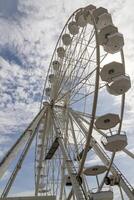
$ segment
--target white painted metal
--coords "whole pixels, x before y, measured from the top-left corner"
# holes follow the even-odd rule
[[[134,200],[134,189],[124,176],[119,170],[114,163],[111,167],[110,170],[112,173],[113,174],[119,174],[120,176],[120,185],[126,194],[129,198],[130,200]],[[97,142],[93,137],[91,140],[91,141],[90,145],[92,146],[96,154],[101,159],[104,164],[104,165],[108,166],[111,161],[110,157],[108,156]],[[86,136],[87,134],[88,133],[86,127],[81,123],[83,122],[79,123],[78,124],[80,128],[85,134]],[[78,116],[74,116],[74,119],[78,119]],[[68,200],[71,198],[66,199]],[[77,120],[76,122],[78,122]]]
[[[54,82],[54,77],[55,79],[54,74],[50,74],[49,77],[49,82],[52,83]]]
[[[112,166],[110,170],[113,174],[119,174],[121,176],[120,181],[120,185],[126,194],[129,198],[130,200],[134,200],[134,197],[133,188],[127,180],[115,165],[116,164],[112,164]],[[99,157],[105,165],[109,165],[108,164],[110,161],[110,159],[100,146],[97,142],[97,141],[92,140],[92,146],[95,152]]]
[[[72,40],[71,36],[68,34],[64,34],[62,37],[63,44],[67,46],[71,44]]]
[[[60,134],[58,139],[61,150],[64,156],[65,162],[69,175],[71,179],[73,189],[77,200],[85,200],[85,196],[84,195],[80,185],[79,184],[77,180],[77,172],[73,165],[72,159],[71,161],[70,159],[67,152],[66,148],[65,148],[63,139],[60,136]]]
[[[93,11],[93,15],[97,24],[98,21],[100,16],[104,14],[104,13],[108,13],[107,9],[103,8],[104,7],[100,7],[98,8]]]
[[[93,200],[113,200],[113,191],[109,190],[110,191],[102,191],[94,193],[91,193],[91,198],[92,196]]]
[[[65,49],[62,47],[58,47],[57,49],[57,53],[59,58],[64,58],[65,54]]]
[[[122,34],[120,33],[115,33],[107,36],[107,41],[105,45],[104,46],[104,50],[109,53],[113,54],[118,52],[123,48],[124,44],[124,39]]]
[[[115,135],[110,136],[102,137],[101,141],[104,147],[107,151],[115,152],[123,150],[127,145],[128,144],[127,141],[127,136],[125,135],[119,134],[121,135],[117,134]]]
[[[46,89],[45,93],[46,91],[46,96],[50,97],[51,93],[51,88],[50,87],[46,88]]]
[[[120,75],[120,76],[113,78],[112,82],[108,84],[107,85],[107,91],[111,94],[117,96],[117,95],[121,95],[125,93],[131,88],[131,84],[130,77],[127,75]]]
[[[99,35],[99,44],[101,45],[105,45],[106,44],[108,40],[108,36],[112,35],[113,34],[118,32],[118,28],[112,25],[108,25],[110,26],[107,26],[100,30]]]
[[[122,150],[129,156],[134,159],[134,153],[125,148],[125,149]]]
[[[85,27],[87,23],[84,17],[84,14],[82,10],[81,10],[77,12],[75,16],[75,18],[77,25],[81,27]]]
[[[60,67],[60,62],[56,60],[54,60],[53,63],[53,69],[56,71],[58,71]]]
[[[70,22],[68,26],[69,32],[73,35],[77,35],[79,31],[79,29],[76,22],[72,21],[73,22]]]
[[[97,25],[97,27],[99,30],[105,28],[106,26],[113,25],[112,19],[111,15],[107,13],[105,13],[101,14],[98,18]]]
[[[103,66],[103,68],[101,70],[100,75],[102,80],[108,82],[112,82],[113,80],[113,78],[118,77],[125,74],[124,68],[122,63],[117,62],[113,61],[113,62],[107,64]]]
[[[93,25],[93,23],[91,15],[96,8],[95,6],[91,4],[91,5],[88,6],[84,8],[83,14],[86,21],[88,23]]]
[[[51,109],[50,105],[48,106],[47,107],[46,116],[45,118],[44,131],[42,135],[42,146],[40,150],[38,165],[39,167],[37,169],[35,184],[35,196],[39,195],[38,194],[39,189],[40,189],[39,187],[41,176],[40,176],[42,172],[43,166],[44,164],[45,166],[44,157],[45,147],[47,144],[47,140],[44,139],[46,139],[50,129],[51,125],[50,122],[51,124]]]
[[[0,163],[0,177],[2,177],[8,168],[11,163],[16,157],[20,151],[24,146],[25,144],[28,140],[35,129],[39,123],[41,119],[44,114],[46,108],[43,108],[36,116],[33,121],[32,121],[28,127],[16,142],[13,146],[8,152],[5,157],[4,157]]]
[[[109,114],[106,114],[97,118],[95,122],[95,125],[97,129],[107,130],[108,129],[115,127],[120,121],[119,115],[111,113],[107,113]]]
[[[107,168],[106,166],[102,165],[93,165],[95,166],[87,167],[83,170],[83,173],[88,176],[95,176],[103,173],[106,172]]]

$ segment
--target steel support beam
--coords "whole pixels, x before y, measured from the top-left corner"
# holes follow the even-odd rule
[[[125,148],[123,151],[125,153],[129,156],[134,159],[134,153]]]
[[[41,120],[44,113],[44,109],[42,109],[42,112],[41,110],[32,124],[30,137],[29,138],[24,148],[23,152],[22,152],[18,161],[8,181],[6,187],[5,187],[3,192],[2,193],[1,197],[3,198],[7,197],[8,194],[13,184],[18,173],[21,168],[25,158],[29,150],[33,140],[36,134],[36,131],[38,127],[40,120]]]
[[[30,124],[28,127],[15,143],[7,153],[4,157],[0,163],[0,178],[2,177],[8,168],[11,163],[17,156],[19,152],[23,147],[30,137],[33,131],[41,119],[45,111],[45,107],[43,107],[39,113],[38,113],[34,119]]]

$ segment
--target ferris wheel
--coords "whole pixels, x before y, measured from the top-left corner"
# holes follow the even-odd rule
[[[49,66],[42,96],[40,111],[24,132],[5,156],[0,163],[0,176],[2,177],[12,162],[17,156],[21,149],[22,151],[17,163],[2,193],[1,198],[7,198],[9,192],[12,186],[33,141],[36,137],[35,156],[35,198],[39,198],[54,200],[111,200],[115,199],[115,189],[118,194],[119,198],[123,200],[127,198],[133,200],[134,198],[134,190],[132,186],[114,163],[114,159],[119,151],[122,151],[133,159],[134,154],[127,149],[127,133],[122,128],[125,99],[125,94],[131,87],[130,77],[125,72],[125,63],[123,51],[124,41],[123,36],[118,29],[113,23],[111,15],[108,10],[102,7],[96,8],[93,4],[86,7],[78,9],[72,14],[66,23],[60,35],[57,43]],[[92,164],[91,159],[94,155],[97,160],[95,164]],[[118,107],[113,103],[118,100]]]

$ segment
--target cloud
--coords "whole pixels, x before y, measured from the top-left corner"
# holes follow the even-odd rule
[[[0,3],[0,17],[12,17],[10,16],[14,15],[15,12],[17,12],[17,8],[18,0],[12,0],[14,1],[6,0],[1,0]]]

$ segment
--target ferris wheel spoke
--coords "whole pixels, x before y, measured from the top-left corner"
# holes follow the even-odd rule
[[[75,85],[73,88],[72,88],[64,94],[63,95],[63,96],[58,99],[57,100],[56,102],[60,101],[60,100],[64,98],[62,97],[64,97],[74,90],[76,87]],[[77,86],[83,82],[83,80],[84,82],[86,78],[87,79],[93,74],[95,70],[93,71],[85,77],[82,79],[80,81]]]
[[[67,78],[64,82],[65,85],[69,79],[75,71],[77,69],[77,65],[78,65],[80,59],[81,59],[87,49],[88,45],[92,39],[94,35],[94,33],[89,37],[89,39],[90,37],[89,42],[82,52],[80,56],[79,55],[79,60],[77,58],[77,63],[76,61],[75,65],[70,72],[68,77]],[[64,71],[64,76],[63,77],[65,77],[65,74],[67,71],[67,67],[65,72]],[[62,87],[58,93],[58,95],[59,95],[62,89]],[[61,84],[64,79],[65,78],[62,78],[62,80],[60,83],[61,86]],[[80,48],[79,52],[81,50]]]
[[[84,95],[82,95],[84,96],[79,99],[73,101],[69,104],[71,105],[75,104],[79,102],[89,96],[93,94],[95,92],[93,91],[88,93]],[[105,84],[101,86],[98,88],[100,89],[106,86]]]
[[[82,63],[83,59],[84,60],[86,53],[86,52],[88,48],[89,42],[88,43],[85,47],[86,49],[85,48],[83,52],[85,52],[81,54],[79,58],[79,56],[78,57],[76,60],[76,67],[78,63],[80,67],[81,66],[83,69],[84,71],[86,67],[90,61],[93,54],[95,50],[95,47],[93,50],[90,57],[88,58],[87,63]],[[94,35],[94,32],[93,35],[92,34],[89,38],[89,41],[91,41]],[[77,72],[75,72],[75,69],[73,73],[76,73],[77,75],[79,68],[77,68]],[[78,56],[80,53],[81,51],[81,46],[80,49]]]
[[[90,65],[91,58],[93,55],[95,51],[95,48],[94,48],[91,54],[91,57],[90,55],[88,62],[87,60],[87,64],[86,62],[83,67],[82,62],[80,64],[83,69],[80,76],[78,80],[76,80],[77,82],[76,84],[75,82],[75,78],[74,81],[72,84],[73,87],[75,84],[77,85],[77,84],[80,80],[82,77],[85,71],[86,74],[88,72],[86,71],[88,67],[88,65]],[[78,74],[78,71],[77,72]]]
[[[77,48],[78,44],[79,43],[76,43],[71,54],[70,55],[69,59],[67,55],[64,62],[65,64],[67,60],[69,60],[68,64],[67,64],[65,69],[65,65],[62,66],[60,70],[58,75],[60,76],[58,77],[62,77],[61,81],[60,79],[58,85],[62,85],[61,84],[67,72],[70,65],[73,60],[72,60],[74,56],[76,48]],[[77,41],[79,41],[85,29],[83,28],[80,34],[80,35],[77,36]],[[72,46],[72,45],[71,43],[70,50]],[[63,75],[62,73],[63,70]]]
[[[118,186],[120,192],[121,198],[121,200],[125,200],[123,194],[122,187],[121,189],[120,182]]]
[[[107,55],[108,54],[104,54],[102,57],[101,61],[100,62],[100,63],[104,60]],[[74,90],[72,89],[76,87],[77,89],[78,84],[76,85],[71,89],[73,93]],[[77,90],[76,95],[80,89],[81,89],[84,84]],[[90,58],[86,64],[87,66],[88,62],[92,61],[90,60],[91,58],[91,56]],[[92,56],[94,52],[94,49],[91,55]],[[89,95],[85,95],[83,98],[88,96]],[[105,86],[106,85],[99,87],[101,88]],[[83,71],[84,73],[84,71],[86,67],[85,67]],[[93,73],[95,70],[97,69],[93,70]],[[73,97],[75,96],[74,94]],[[91,71],[91,73],[92,73],[92,72]],[[82,76],[82,75],[81,74],[81,76]],[[85,78],[86,80],[86,77]],[[79,77],[79,79],[80,79],[80,78]],[[81,83],[81,82],[80,81],[80,83]],[[86,83],[85,82],[85,84],[86,84]],[[72,97],[71,96],[71,98],[72,98]],[[78,101],[77,100],[77,102],[78,102]]]
[[[81,80],[76,84],[78,85],[73,86],[74,90],[73,88],[71,92],[72,95],[70,99],[70,102],[75,96],[75,95],[79,94],[79,92],[83,86],[84,85],[86,85],[88,83],[85,83],[89,80],[87,79],[90,78],[92,74],[93,74],[95,70],[93,71],[86,77],[82,79],[82,82]],[[94,85],[88,84],[89,85],[91,86],[89,87],[93,86],[94,86]],[[81,84],[81,85],[80,86],[80,84]],[[79,87],[78,88],[78,86],[79,86]],[[75,89],[76,88],[78,89]]]

